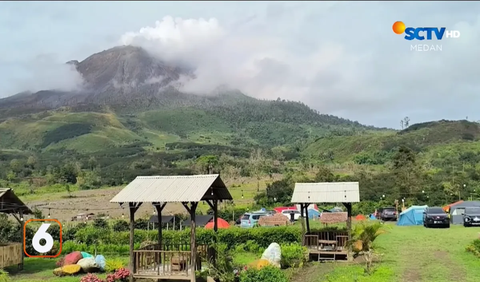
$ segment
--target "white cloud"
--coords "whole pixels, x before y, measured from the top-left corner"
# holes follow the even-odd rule
[[[0,97],[2,93],[9,95],[25,91],[29,91],[34,92],[42,90],[48,90],[71,91],[79,90],[83,85],[83,79],[80,73],[78,73],[73,65],[58,61],[54,55],[43,54],[25,62],[11,63],[4,64],[0,69],[5,69],[2,73],[8,84],[0,85]]]

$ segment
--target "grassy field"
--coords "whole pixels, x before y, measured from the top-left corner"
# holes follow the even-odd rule
[[[328,282],[332,281],[339,282],[350,282],[354,281],[371,282],[415,282],[480,281],[480,259],[465,251],[466,246],[479,235],[480,229],[472,228],[465,228],[461,226],[453,226],[449,229],[427,229],[422,226],[408,227],[402,227],[392,226],[385,235],[381,235],[377,240],[377,251],[380,255],[376,267],[376,271],[370,276],[365,277],[362,264],[328,263],[314,264],[296,275],[292,282]]]
[[[364,275],[362,262],[348,263],[343,262],[333,263],[313,263],[307,267],[303,268],[292,273],[292,282],[351,282],[355,281],[368,282],[415,282],[480,281],[480,259],[465,251],[466,246],[479,235],[480,229],[472,228],[465,228],[461,226],[453,226],[449,229],[427,229],[422,226],[408,227],[398,227],[387,223],[387,233],[379,237],[376,241],[378,257],[374,273],[369,276]],[[27,259],[24,272],[13,276],[13,281],[54,281],[61,282],[78,281],[78,278],[66,277],[59,278],[53,276],[52,272],[55,267],[55,260],[45,259]],[[235,260],[240,263],[247,264],[259,258],[259,255],[245,253],[235,255]],[[128,258],[123,258],[127,264]]]

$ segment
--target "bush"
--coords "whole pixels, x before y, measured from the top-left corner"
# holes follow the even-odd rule
[[[10,277],[9,277],[8,273],[1,269],[0,270],[0,282],[7,282],[11,281]]]
[[[480,239],[475,239],[473,242],[466,247],[466,251],[469,252],[473,253],[475,256],[480,257]]]
[[[288,278],[284,272],[280,269],[273,266],[265,266],[258,270],[254,268],[248,269],[240,274],[239,282],[289,282]]]
[[[281,245],[281,264],[283,268],[296,267],[302,267],[305,262],[307,261],[308,257],[308,252],[307,248],[297,243],[290,243],[292,244],[287,244]]]
[[[122,261],[118,259],[110,259],[106,261],[105,271],[109,273],[114,272],[120,269],[124,268],[124,265]]]

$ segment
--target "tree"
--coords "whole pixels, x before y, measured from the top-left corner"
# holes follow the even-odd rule
[[[257,148],[252,152],[250,156],[249,163],[251,164],[254,176],[256,176],[257,180],[257,192],[259,192],[260,180],[262,174],[264,170],[266,165],[266,161],[262,151],[261,149]]]
[[[30,156],[27,160],[27,165],[30,169],[34,169],[35,168],[36,160],[34,156]]]
[[[213,169],[217,167],[219,163],[219,160],[217,156],[213,155],[203,155],[197,159],[197,165],[200,166],[200,170],[204,173],[213,173]]]
[[[410,119],[408,116],[403,119],[403,124],[405,128],[408,128],[409,126]]]
[[[318,171],[315,176],[315,182],[334,182],[338,180],[338,177],[335,175],[333,173],[328,167],[324,166],[320,166]]]
[[[423,177],[423,171],[421,166],[417,164],[416,159],[416,155],[409,147],[401,146],[396,153],[393,158],[393,162],[392,171],[395,177],[395,185],[400,196],[408,197],[417,196],[422,187]]]
[[[294,187],[294,181],[290,178],[283,178],[285,179],[275,181],[271,183],[267,184],[266,191],[266,196],[269,202],[272,203],[276,202],[277,203],[287,204],[290,203],[291,197],[293,193]]]

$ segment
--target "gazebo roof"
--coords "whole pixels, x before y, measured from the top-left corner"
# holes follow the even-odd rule
[[[203,200],[231,200],[233,199],[226,186],[218,174],[211,174],[207,175],[171,176],[138,176],[116,195],[110,202],[115,203],[153,203],[158,202],[162,203],[181,202],[199,202]]]
[[[27,206],[14,194],[13,189],[9,188],[0,188],[0,213],[2,213],[13,214],[22,212],[24,214],[33,214],[33,213],[29,207]]]
[[[360,201],[359,190],[359,182],[323,182],[321,183],[296,183],[292,197],[291,203],[354,203]]]

